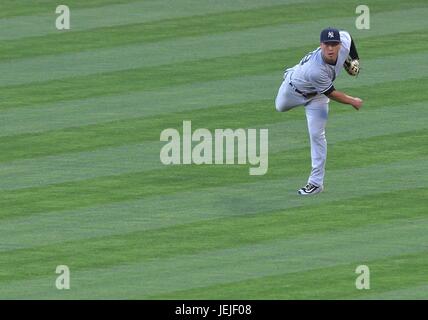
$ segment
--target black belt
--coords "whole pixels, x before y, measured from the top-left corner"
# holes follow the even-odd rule
[[[316,92],[308,93],[306,94],[297,89],[292,83],[290,80],[289,84],[296,92],[300,94],[304,97],[308,99],[313,97],[318,93]]]

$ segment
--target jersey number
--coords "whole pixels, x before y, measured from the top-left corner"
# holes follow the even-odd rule
[[[300,65],[302,65],[309,61],[311,57],[318,49],[317,50],[310,52],[304,57],[302,59],[300,63]]]

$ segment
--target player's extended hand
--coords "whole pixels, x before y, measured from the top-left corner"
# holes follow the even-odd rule
[[[363,101],[362,99],[356,97],[356,98],[353,99],[352,105],[357,111],[362,107]]]

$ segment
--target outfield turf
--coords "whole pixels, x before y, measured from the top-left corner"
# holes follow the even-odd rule
[[[0,7],[0,299],[348,299],[428,299],[428,119],[428,1],[369,0],[371,30],[357,30],[355,25],[357,1],[261,0],[80,0],[70,1],[71,31],[55,30],[55,9],[59,1],[2,0]],[[351,107],[332,102],[327,130],[328,152],[325,192],[310,198],[297,197],[296,190],[305,183],[310,169],[310,151],[303,107],[284,113],[275,112],[274,101],[285,67],[291,67],[318,44],[320,30],[331,25],[351,32],[361,57],[362,73],[355,79],[342,72],[334,86],[365,101],[359,113]],[[269,169],[265,176],[249,176],[248,165],[194,165],[164,166],[160,161],[160,132],[168,127],[182,131],[183,120],[192,120],[192,128],[265,128],[269,129]],[[56,290],[56,265],[67,265],[71,272],[71,290]],[[356,290],[356,267],[364,264],[370,268],[370,290]]]

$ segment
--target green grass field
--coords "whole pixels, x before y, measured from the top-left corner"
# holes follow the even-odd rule
[[[2,0],[0,6],[0,299],[428,299],[428,107],[428,1],[370,0],[364,3],[370,7],[370,30],[357,30],[355,25],[357,1],[260,0],[81,0],[63,1],[71,8],[71,31],[58,31],[55,27],[57,0]],[[310,170],[310,150],[303,107],[284,113],[275,112],[274,101],[285,67],[295,65],[305,54],[318,46],[320,29],[330,26],[348,30],[356,41],[363,69],[359,77],[351,78],[344,71],[335,82],[335,87],[366,101],[361,111],[332,101],[327,129],[328,153],[325,192],[310,198],[299,197],[295,191],[305,183]],[[249,176],[248,165],[190,165],[164,166],[160,161],[160,132],[168,127],[182,130],[183,120],[192,120],[192,128],[269,128],[269,170],[265,176]],[[71,272],[71,290],[58,290],[55,286],[57,265],[67,265]],[[370,290],[356,290],[356,267],[364,264],[370,268]]]

